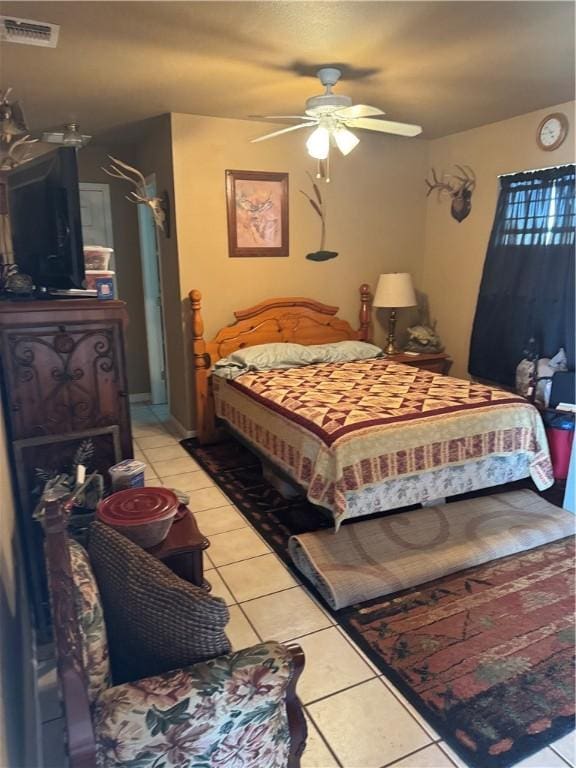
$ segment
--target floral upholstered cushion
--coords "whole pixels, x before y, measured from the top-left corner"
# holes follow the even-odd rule
[[[287,687],[292,675],[292,656],[285,647],[275,642],[269,642],[178,671],[111,688],[100,697],[95,710],[94,724],[100,749],[100,765],[104,768],[222,768],[285,768],[288,758],[289,738],[285,699]]]
[[[77,542],[70,541],[70,553],[73,579],[76,589],[75,597],[76,607],[82,639],[82,647],[83,663],[88,676],[88,693],[91,703],[105,689],[109,686],[111,681],[107,637],[99,591],[91,569],[87,553]]]

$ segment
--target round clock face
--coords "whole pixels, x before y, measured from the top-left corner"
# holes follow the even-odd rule
[[[539,125],[537,136],[538,143],[541,148],[549,151],[555,149],[562,144],[566,136],[568,128],[568,121],[564,114],[557,113],[546,117]]]

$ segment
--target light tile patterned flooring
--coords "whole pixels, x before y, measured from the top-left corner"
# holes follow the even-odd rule
[[[263,640],[298,641],[306,654],[306,666],[298,686],[298,692],[304,704],[309,727],[308,743],[302,762],[303,768],[455,768],[466,768],[464,764],[340,628],[307,590],[291,573],[206,474],[179,444],[164,422],[168,415],[165,406],[138,405],[132,407],[135,456],[147,463],[146,483],[178,488],[189,493],[191,509],[196,513],[200,530],[211,539],[205,562],[206,577],[212,585],[212,593],[225,599],[230,608],[230,621],[227,632],[234,648],[239,649]],[[517,768],[576,768],[575,734],[570,734],[537,754],[517,764]]]
[[[446,768],[463,765],[394,687],[379,672],[291,573],[200,467],[165,429],[162,421],[166,414],[165,408],[139,405],[132,408],[135,446],[138,455],[150,468],[148,483],[157,479],[164,485],[186,490],[190,496],[190,507],[196,513],[200,529],[210,538],[211,545],[206,554],[206,578],[211,582],[213,594],[223,597],[231,608],[231,618],[227,633],[236,649],[261,640],[298,641],[306,654],[306,667],[298,687],[309,720],[309,741],[303,760],[303,768],[380,768],[393,765],[397,768]],[[517,768],[565,768],[576,764],[573,734],[519,764]]]

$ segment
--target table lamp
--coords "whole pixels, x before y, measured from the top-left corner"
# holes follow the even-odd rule
[[[390,309],[388,333],[388,341],[384,351],[389,355],[396,354],[398,350],[395,343],[396,312],[398,308],[417,306],[417,301],[410,273],[388,273],[380,275],[372,306]]]

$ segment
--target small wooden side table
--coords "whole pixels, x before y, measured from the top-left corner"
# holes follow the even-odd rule
[[[403,352],[392,355],[387,355],[385,359],[442,374],[448,374],[452,363],[451,358],[445,353],[429,353],[409,354]]]
[[[185,514],[173,523],[165,540],[159,544],[146,550],[161,561],[177,575],[195,585],[209,590],[210,586],[203,576],[203,553],[210,545],[208,539],[200,532],[195,518],[192,512],[186,508]]]

